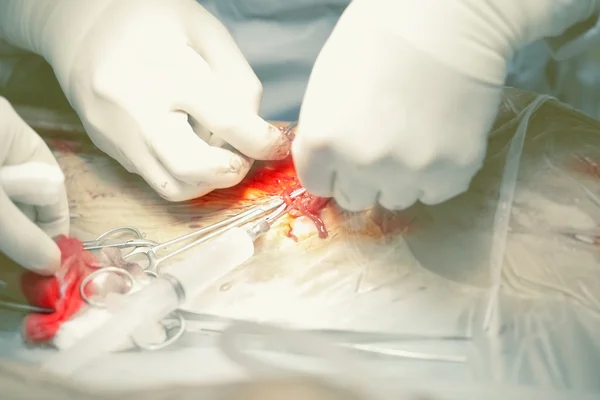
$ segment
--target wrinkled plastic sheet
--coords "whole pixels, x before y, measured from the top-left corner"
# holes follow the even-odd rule
[[[381,375],[418,381],[434,381],[444,387],[474,384],[493,385],[495,391],[517,385],[543,390],[573,390],[599,393],[598,372],[600,365],[600,267],[598,263],[599,248],[572,241],[559,232],[597,228],[600,209],[600,124],[552,99],[508,88],[490,139],[486,165],[475,178],[468,193],[436,207],[416,206],[396,216],[388,217],[388,222],[411,221],[401,232],[364,234],[373,218],[368,214],[339,214],[332,240],[306,239],[300,253],[273,237],[261,246],[252,265],[234,272],[188,307],[193,311],[281,324],[292,327],[438,336],[439,340],[403,340],[378,346],[391,350],[456,358],[463,361],[440,361],[360,353],[361,364]],[[181,348],[153,354],[115,354],[80,373],[79,380],[122,387],[213,377],[219,363],[202,351],[215,352],[212,340],[190,332],[180,343]],[[5,333],[12,348],[2,350],[6,356],[29,359],[44,359],[46,352],[20,350],[15,335]],[[126,374],[114,373],[115,361],[130,371]],[[202,354],[212,361],[209,367],[198,361]]]

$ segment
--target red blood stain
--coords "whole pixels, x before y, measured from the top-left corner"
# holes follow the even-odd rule
[[[280,161],[266,162],[257,162],[241,183],[231,188],[216,190],[200,198],[192,200],[191,204],[195,206],[212,206],[220,204],[229,205],[232,203],[240,203],[262,199],[266,196],[276,196],[281,195],[284,191],[290,187],[299,187],[299,183],[291,157]]]
[[[600,166],[598,163],[588,156],[577,156],[573,164],[573,169],[576,171],[594,178],[600,178]]]
[[[383,235],[400,232],[404,234],[408,234],[414,232],[414,220],[401,212],[392,212],[376,206],[372,211],[370,215],[371,219],[380,230]]]
[[[293,191],[302,187],[297,177],[292,158],[289,157],[280,161],[256,163],[242,182],[234,187],[226,189],[216,190],[203,197],[194,200],[190,203],[196,207],[210,207],[221,206],[225,208],[260,200],[269,197],[282,196],[290,208],[290,216],[296,218],[304,215],[313,221],[321,238],[327,238],[327,231],[319,213],[328,205],[329,199],[319,197],[306,193],[293,199],[289,197]],[[290,230],[289,237],[297,240]]]
[[[285,202],[290,208],[289,215],[295,218],[302,216],[308,217],[314,224],[317,229],[319,237],[323,239],[328,237],[328,233],[324,223],[320,216],[320,212],[326,207],[330,200],[329,198],[324,198],[313,195],[309,193],[305,193],[295,198],[291,198],[292,192],[300,188],[299,183],[296,187],[292,186],[288,187],[282,194]],[[297,237],[293,235],[290,228],[288,236],[297,242]]]
[[[190,204],[195,207],[201,207],[226,209],[249,204],[258,200],[263,200],[267,197],[282,196],[290,208],[289,215],[293,218],[305,216],[312,220],[316,227],[320,238],[326,238],[328,234],[327,229],[321,218],[321,211],[329,204],[331,199],[315,196],[309,193],[292,199],[288,196],[294,191],[302,187],[296,172],[291,156],[283,160],[268,162],[257,162],[242,182],[233,188],[216,190],[200,198],[191,201]],[[377,208],[369,216],[383,235],[399,232],[408,233],[413,230],[413,220],[402,213],[392,212]],[[298,240],[292,233],[292,229],[290,225],[287,235],[294,240]]]
[[[48,145],[52,150],[60,152],[60,153],[73,154],[81,153],[83,150],[83,144],[80,142],[72,140],[53,138],[44,139]]]
[[[24,321],[23,334],[26,340],[32,342],[47,342],[55,336],[62,324],[68,320],[80,310],[84,303],[79,291],[81,282],[93,269],[97,268],[97,260],[93,254],[83,249],[82,242],[76,239],[60,236],[57,240],[57,244],[61,252],[61,268],[55,276],[41,276],[31,272],[26,272],[22,275],[21,284],[22,291],[30,304],[55,310],[52,314],[29,314]],[[91,295],[91,291],[86,291],[87,295]]]

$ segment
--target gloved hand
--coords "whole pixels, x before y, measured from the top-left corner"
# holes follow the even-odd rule
[[[60,265],[60,252],[52,237],[62,234],[67,234],[69,229],[69,208],[64,183],[64,177],[55,159],[49,149],[39,136],[21,119],[6,99],[0,98],[0,251],[19,264],[40,274],[53,274]]]
[[[319,196],[332,197],[344,208],[353,211],[363,210],[378,202],[387,209],[404,209],[419,200],[426,204],[440,203],[467,190],[472,178],[482,166],[487,144],[487,136],[497,112],[508,62],[516,50],[535,40],[561,34],[572,25],[587,18],[598,9],[598,1],[564,0],[521,1],[517,0],[479,1],[475,0],[354,0],[345,11],[316,61],[303,102],[297,134],[292,151],[300,180],[309,191]]]
[[[200,196],[216,188],[230,187],[240,182],[251,166],[251,159],[283,159],[289,154],[290,142],[280,131],[257,116],[262,93],[262,86],[224,26],[194,0],[97,0],[90,2],[75,0],[8,0],[4,6],[4,24],[13,25],[12,29],[3,28],[8,41],[43,55],[51,64],[68,99],[77,112],[93,142],[102,150],[114,158],[129,171],[140,175],[164,198],[175,202]],[[237,150],[220,148],[225,142]]]

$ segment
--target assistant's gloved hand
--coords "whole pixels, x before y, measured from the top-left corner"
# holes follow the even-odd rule
[[[498,108],[508,60],[517,49],[535,40],[560,34],[572,25],[597,12],[598,2],[587,0],[543,0],[529,1],[513,0],[482,1],[472,0],[354,0],[346,10],[316,61],[302,106],[297,134],[292,151],[300,179],[308,190],[319,196],[332,197],[344,208],[353,211],[365,209],[377,202],[387,209],[404,209],[419,201],[429,205],[442,202],[467,190],[472,178],[481,167],[486,151],[487,137]]]
[[[0,251],[19,264],[40,274],[53,274],[60,265],[60,252],[52,237],[62,234],[67,234],[69,230],[69,209],[63,175],[52,153],[43,141],[20,117],[5,98],[0,98]]]
[[[90,137],[99,148],[117,160],[129,171],[139,174],[165,199],[177,201],[198,197],[216,188],[230,187],[238,183],[250,169],[251,159],[282,159],[289,153],[290,141],[257,115],[262,93],[262,86],[224,26],[194,0],[96,0],[91,2],[75,0],[7,0],[2,7],[5,15],[3,24],[12,25],[12,29],[3,28],[8,41],[43,55],[51,64],[67,97],[80,116]],[[238,151],[218,147],[225,143]],[[23,21],[10,22],[19,16]],[[188,114],[194,119],[190,125]]]

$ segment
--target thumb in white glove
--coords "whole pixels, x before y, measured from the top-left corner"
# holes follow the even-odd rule
[[[216,188],[226,188],[239,183],[251,166],[252,159],[281,159],[289,154],[290,142],[280,131],[257,116],[262,93],[262,86],[224,26],[194,0],[107,0],[88,2],[69,0],[21,0],[4,2],[5,20],[14,27],[5,30],[7,38],[16,44],[42,54],[51,64],[67,97],[80,116],[90,137],[97,146],[118,161],[127,169],[142,176],[161,196],[174,202],[200,196]],[[24,18],[16,25],[10,21],[19,16]]]
[[[466,191],[472,178],[481,167],[484,159],[488,134],[499,104],[507,63],[514,51],[530,41],[563,32],[571,24],[588,17],[594,9],[589,1],[542,0],[527,2],[508,0],[481,2],[470,0],[433,0],[411,1],[383,0],[354,0],[346,10],[318,57],[311,75],[301,111],[298,132],[292,149],[299,178],[308,190],[319,196],[332,197],[344,208],[357,212],[378,202],[387,209],[404,209],[419,201],[429,205],[439,203]]]
[[[22,266],[40,274],[53,274],[60,265],[60,252],[52,237],[62,234],[67,234],[69,229],[69,210],[63,175],[54,157],[42,139],[25,123],[4,98],[0,99],[0,251]]]

